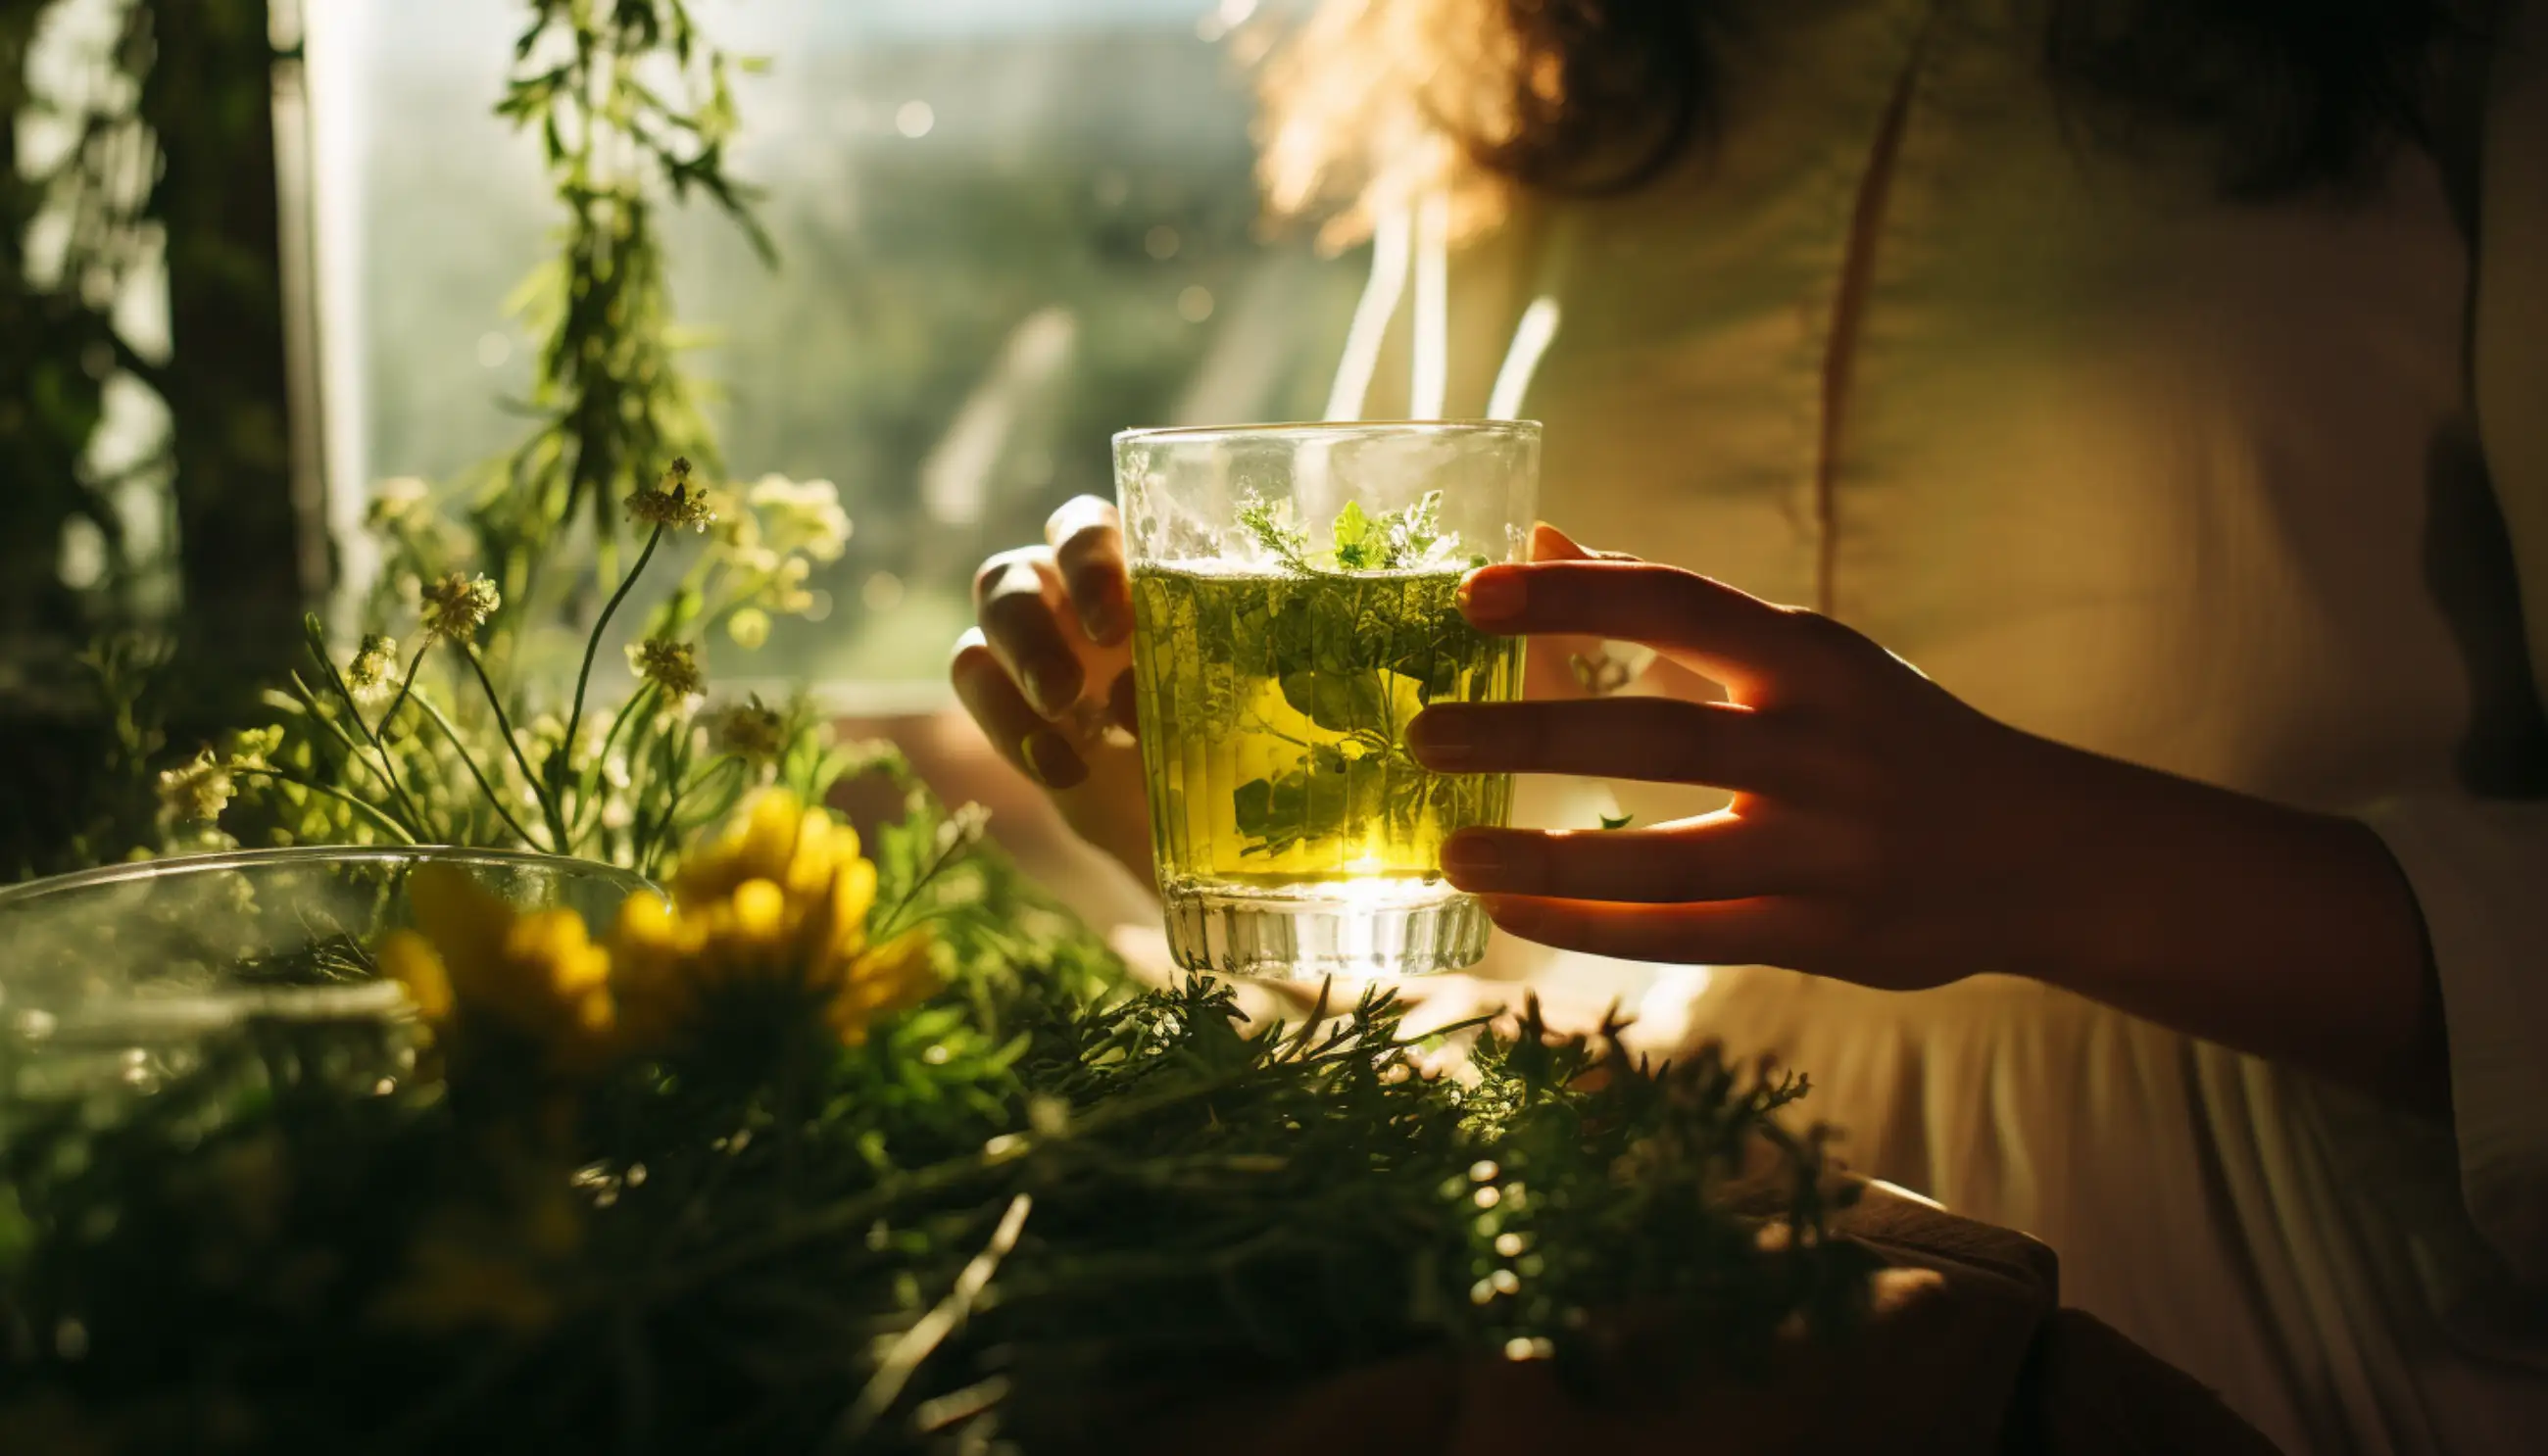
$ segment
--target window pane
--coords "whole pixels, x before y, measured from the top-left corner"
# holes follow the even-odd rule
[[[1107,436],[1128,425],[1317,415],[1361,276],[1358,262],[1315,260],[1303,238],[1264,242],[1251,173],[1249,81],[1228,31],[1238,0],[753,0],[702,6],[701,23],[730,49],[771,58],[770,74],[744,78],[735,172],[767,191],[761,212],[782,254],[777,271],[765,270],[730,227],[702,208],[669,222],[677,309],[706,339],[691,360],[708,383],[730,474],[836,481],[857,527],[847,556],[818,575],[820,619],[783,621],[759,655],[723,654],[739,672],[933,686],[962,622],[970,567],[991,549],[1039,538],[1044,515],[1074,493],[1111,493]],[[522,0],[356,0],[321,53],[347,110],[349,172],[329,194],[354,256],[360,348],[353,447],[361,478],[452,477],[517,442],[527,425],[501,404],[527,386],[530,348],[502,305],[545,248],[554,214],[531,146],[491,118]]]

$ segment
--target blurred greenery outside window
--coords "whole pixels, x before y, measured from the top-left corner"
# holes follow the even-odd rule
[[[779,619],[759,652],[707,643],[712,675],[722,680],[811,678],[854,712],[917,711],[942,701],[946,652],[970,615],[971,569],[990,551],[1040,538],[1046,514],[1074,494],[1112,492],[1108,437],[1121,427],[1319,415],[1365,270],[1358,259],[1318,259],[1303,233],[1267,234],[1252,180],[1250,66],[1273,18],[1240,0],[704,0],[700,21],[721,44],[771,64],[743,82],[733,172],[763,190],[760,212],[781,254],[774,272],[703,206],[666,219],[675,301],[733,481],[772,475],[834,482],[856,528],[841,559],[817,567],[807,615]],[[322,269],[334,520],[349,525],[385,480],[455,482],[519,442],[532,345],[506,300],[549,247],[555,212],[531,143],[492,117],[522,0],[328,0],[312,10]]]

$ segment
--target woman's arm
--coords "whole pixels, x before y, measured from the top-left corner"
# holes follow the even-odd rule
[[[1490,631],[1638,639],[1729,687],[1726,703],[1632,699],[1435,708],[1410,732],[1417,755],[1441,770],[1574,773],[1704,782],[1737,791],[1729,810],[1679,824],[1616,832],[1470,831],[1445,846],[1446,873],[1488,899],[1498,922],[1530,939],[1611,956],[1704,963],[1774,963],[1893,989],[1926,986],[1986,968],[2033,975],[2187,1033],[2292,1064],[2414,1108],[2451,1111],[2468,1212],[2514,1270],[2548,1280],[2548,804],[2423,794],[2341,818],[2277,805],[2052,744],[1982,717],[1854,632],[1670,568],[1612,559],[1486,568],[1468,586],[1471,618]],[[2474,359],[2482,439],[2520,574],[2535,682],[2548,685],[2548,3],[2512,0],[2501,19],[2483,162]]]
[[[1823,617],[1771,605],[1681,569],[1613,559],[1488,568],[1471,576],[1466,609],[1482,630],[1640,640],[1728,687],[1725,703],[1633,698],[1434,708],[1416,720],[1410,743],[1426,764],[1442,770],[1592,774],[1706,783],[1737,792],[1727,811],[1677,824],[1616,831],[1470,831],[1445,846],[1446,874],[1489,898],[1497,923],[1531,940],[1605,956],[1701,963],[1769,963],[1902,990],[1988,970],[2035,975],[2186,1032],[2309,1068],[2398,1101],[2430,1108],[2444,1103],[2440,1026],[2414,900],[2377,836],[2359,823],[2287,808],[2060,746],[1983,717],[1864,637]]]

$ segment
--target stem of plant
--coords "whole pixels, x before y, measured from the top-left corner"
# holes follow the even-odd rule
[[[611,619],[647,567],[666,529],[665,525],[658,523],[650,534],[639,555],[606,603],[589,636],[578,678],[564,745],[567,766],[571,768],[592,672],[599,644]]]
[[[407,817],[405,827],[412,842],[420,842],[425,835],[419,814],[401,781],[385,769],[386,755],[380,764],[365,754],[363,747],[337,723],[333,715],[321,710],[316,693],[295,673],[293,677],[295,691],[314,721],[344,750],[346,762],[359,766],[364,772],[381,780]]]
[[[677,826],[677,815],[682,804],[694,791],[704,786],[723,771],[731,767],[745,767],[747,762],[737,755],[724,755],[678,789],[667,805],[664,813],[638,854],[641,873],[651,874],[654,859]]]
[[[379,720],[379,727],[386,728],[409,699],[421,663],[432,644],[430,638],[411,656],[410,662],[403,678],[399,693]],[[356,716],[359,725],[361,721],[358,711]]]
[[[419,841],[407,829],[374,805],[333,787],[314,781],[284,771],[242,765],[233,767],[229,772],[266,777],[293,784],[342,802],[359,812],[406,844],[415,844]]]
[[[396,774],[394,764],[376,727],[365,719],[350,686],[325,649],[323,638],[314,638],[314,655],[325,670],[329,683],[377,760],[377,771],[387,784],[419,839],[426,836],[422,813]],[[419,649],[410,667],[400,696],[391,709],[392,715],[405,700],[423,651]],[[384,714],[378,727],[387,727],[391,714]],[[362,760],[358,751],[354,758]]]
[[[473,644],[464,640],[454,639],[454,647],[470,665],[496,717],[498,730],[540,807],[551,836],[551,853],[563,855],[572,851],[563,817],[554,795],[531,768],[515,733],[508,711]]]
[[[542,849],[537,838],[529,833],[506,808],[498,790],[490,781],[451,723],[428,698],[419,697],[414,700],[441,729],[491,806],[509,829],[525,844],[534,849]]]
[[[637,714],[641,704],[651,702],[657,691],[654,682],[643,682],[618,711],[592,762],[579,778],[577,812],[579,820],[573,841],[580,846],[596,826],[603,807],[602,797],[595,792],[609,755],[623,731]]]

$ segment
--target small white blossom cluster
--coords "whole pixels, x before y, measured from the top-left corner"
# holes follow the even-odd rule
[[[186,764],[159,774],[156,788],[164,814],[174,823],[210,823],[217,820],[235,794],[236,786],[228,765],[208,746]]]
[[[716,494],[716,546],[728,571],[741,578],[733,594],[745,602],[727,618],[727,632],[738,645],[752,650],[766,643],[774,615],[812,615],[822,600],[809,585],[814,565],[839,560],[855,530],[835,484],[827,480],[796,481],[771,473],[738,492]]]

